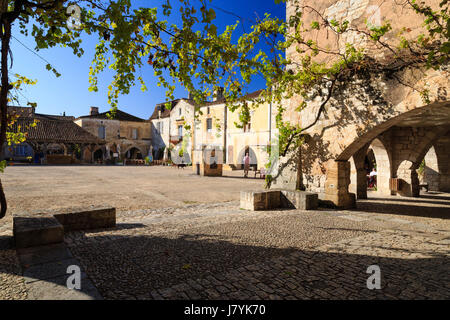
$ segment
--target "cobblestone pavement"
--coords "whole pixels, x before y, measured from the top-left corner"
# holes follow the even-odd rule
[[[181,207],[120,211],[117,215],[117,229],[67,233],[65,243],[104,299],[367,299],[450,299],[450,222],[444,212],[450,213],[450,203],[444,198],[438,201],[430,199],[416,202],[420,205],[412,209],[394,199],[379,199],[359,202],[357,210],[342,211],[323,209],[315,211],[286,210],[254,212],[240,210],[236,201],[211,204],[194,204]],[[0,262],[0,299],[23,299],[27,296],[13,250],[0,250],[2,260],[9,263]],[[366,286],[368,266],[377,264],[381,270],[381,290],[369,290]],[[397,204],[407,210],[395,213],[385,208]]]
[[[329,210],[307,211],[290,210],[255,212],[239,210],[236,202],[213,205],[193,205],[183,209],[175,208],[120,213],[118,230],[106,230],[98,232],[73,232],[65,238],[67,243],[105,299],[356,299],[360,298],[399,299],[413,298],[450,299],[450,274],[449,259],[450,225],[448,220],[424,217],[372,213],[363,211],[335,211]],[[368,290],[366,286],[368,265],[379,264],[382,274],[382,290]]]
[[[27,293],[24,280],[22,276],[22,271],[17,257],[16,252],[12,246],[10,237],[0,236],[0,300],[12,300],[27,299]]]

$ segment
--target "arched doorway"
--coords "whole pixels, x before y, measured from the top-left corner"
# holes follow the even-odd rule
[[[432,191],[439,191],[439,184],[440,178],[438,162],[437,156],[433,145],[428,151],[424,158],[420,164],[417,170],[419,178],[420,185],[427,186],[427,190]]]
[[[389,180],[391,177],[391,164],[389,155],[387,150],[385,146],[380,139],[376,138],[371,143],[369,150],[372,151],[368,153],[368,170],[375,169],[376,174],[375,191],[377,195],[390,195]],[[373,158],[369,156],[373,154]]]
[[[136,147],[132,147],[125,152],[125,158],[128,159],[143,159],[143,154],[141,150]]]
[[[250,167],[256,168],[257,170],[258,162],[256,154],[252,148],[248,146],[245,147],[245,148],[241,150],[238,156],[237,161],[237,165],[241,165],[240,166],[242,170],[244,167],[244,160],[243,160],[246,154],[248,154],[250,158]]]
[[[103,160],[103,154],[104,154],[102,149],[100,148],[96,150],[93,154],[93,158],[94,162],[102,162]]]
[[[412,110],[391,119],[373,128],[346,145],[339,155],[327,164],[327,179],[325,185],[325,200],[329,200],[339,207],[354,207],[355,196],[349,193],[349,187],[351,180],[351,165],[348,160],[358,154],[367,156],[367,150],[372,150],[377,169],[377,194],[396,195],[411,197],[419,197],[420,191],[417,170],[423,158],[432,145],[449,131],[447,124],[450,120],[447,116],[450,110],[448,106],[436,105],[420,108],[423,110]],[[361,159],[355,166],[356,172]]]
[[[67,149],[65,145],[56,143],[52,143],[47,146],[47,154],[63,154],[67,153]]]

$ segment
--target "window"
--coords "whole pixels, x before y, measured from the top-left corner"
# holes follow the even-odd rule
[[[138,139],[138,129],[134,128],[132,130],[132,139],[136,139],[134,140]]]
[[[248,123],[246,125],[245,124],[243,128],[244,132],[250,132],[251,126],[251,118],[250,118]]]
[[[207,107],[207,114],[210,114],[210,107]]]
[[[100,126],[98,130],[98,135],[100,139],[105,139],[106,137],[106,133],[105,126]]]
[[[157,133],[160,134],[161,134],[161,125],[162,123],[161,122],[157,122]]]
[[[27,154],[27,149],[25,145],[18,145],[14,147],[14,155],[17,156],[26,156]]]
[[[183,133],[183,127],[184,126],[180,125],[178,127],[178,135],[181,140]]]
[[[211,132],[212,130],[212,119],[210,118],[208,118],[206,122],[207,126],[207,132]]]
[[[180,108],[179,108],[179,113],[180,117],[182,113],[182,109]]]

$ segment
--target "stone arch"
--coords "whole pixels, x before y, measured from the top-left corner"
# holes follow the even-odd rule
[[[131,145],[133,146],[129,146],[123,154],[124,154],[124,158],[129,159],[144,159],[145,155],[145,154],[140,147],[136,145]]]
[[[84,146],[82,149],[82,160],[88,162],[90,162],[92,159],[92,153],[89,146]]]
[[[117,153],[118,153],[118,149],[116,143],[107,143],[109,144],[105,145],[105,155],[108,160],[114,159],[114,154]]]
[[[375,157],[376,164],[377,178],[377,194],[384,195],[390,195],[391,193],[389,186],[389,180],[391,177],[391,161],[389,153],[383,142],[380,139],[376,138],[371,143],[369,148],[372,150]]]
[[[415,163],[409,160],[403,160],[398,167],[396,171],[396,177],[400,180],[400,184],[399,189],[397,193],[402,196],[413,197],[419,197],[419,181]]]
[[[428,186],[428,191],[439,191],[439,182],[440,178],[438,160],[435,150],[434,146],[431,146],[424,158],[423,161],[424,166],[422,168],[422,162],[418,170],[419,178],[419,182]]]
[[[355,195],[349,193],[351,165],[348,159],[363,149],[365,145],[380,136],[391,136],[389,149],[392,149],[391,166],[391,177],[398,178],[402,181],[398,195],[419,197],[419,182],[416,170],[425,154],[436,139],[447,132],[450,115],[450,105],[447,101],[442,103],[435,103],[406,112],[375,127],[360,136],[350,143],[337,141],[338,147],[344,150],[334,159],[328,159],[324,199],[330,201],[338,207],[355,207]],[[404,136],[395,140],[395,134],[400,134]],[[385,182],[383,182],[383,192],[387,192]],[[378,143],[378,151],[383,150]],[[356,170],[359,168],[355,161]],[[408,132],[413,134],[408,137]]]
[[[342,150],[335,159],[337,161],[346,161],[363,146],[374,139],[387,130],[397,125],[404,123],[419,123],[422,121],[427,119],[427,116],[436,113],[447,120],[450,114],[450,102],[446,101],[444,102],[437,102],[405,112],[382,123],[375,126],[366,128],[364,133],[357,136],[349,143],[345,143],[339,140],[339,145]],[[415,156],[415,158],[421,158],[419,152]],[[427,142],[431,145],[431,141]],[[433,138],[432,140],[435,138],[433,134]]]
[[[243,159],[244,157],[247,152],[249,153],[250,161],[250,166],[256,166],[258,165],[258,161],[257,154],[250,146],[245,146],[245,148],[241,149],[241,150],[236,161],[238,165],[242,165],[242,169],[244,164]]]
[[[103,148],[99,147],[95,149],[92,154],[93,160],[95,162],[103,161],[104,157],[104,153]]]
[[[46,150],[47,154],[67,154],[67,148],[65,144],[61,143],[50,143],[49,145],[48,143]]]
[[[390,195],[389,184],[389,179],[391,176],[391,172],[390,157],[387,149],[384,144],[379,138],[375,138],[369,146],[366,145],[351,157],[349,161],[350,163],[350,177],[349,192],[356,194],[357,199],[367,199],[367,174],[372,168],[366,166],[367,157],[370,163],[374,162],[376,164],[377,178],[377,189],[376,191],[378,195]]]

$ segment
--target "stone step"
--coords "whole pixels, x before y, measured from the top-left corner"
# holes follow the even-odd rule
[[[64,241],[64,227],[53,217],[13,217],[13,231],[16,248],[24,248],[49,244],[60,243]]]
[[[110,228],[116,226],[116,209],[111,207],[105,208],[75,212],[56,214],[54,216],[63,226],[65,231],[87,230],[92,229]]]
[[[240,198],[240,208],[253,211],[266,210],[278,208],[293,208],[303,210],[313,210],[318,208],[318,194],[296,190],[285,190],[271,189],[269,190],[245,191],[241,191]]]
[[[304,191],[296,190],[291,191],[289,190],[281,190],[281,207],[286,208],[293,208],[301,210],[313,210],[318,208],[318,194]]]
[[[280,207],[280,190],[265,190],[263,191],[241,191],[240,196],[240,208],[253,211],[264,210],[272,209]]]

